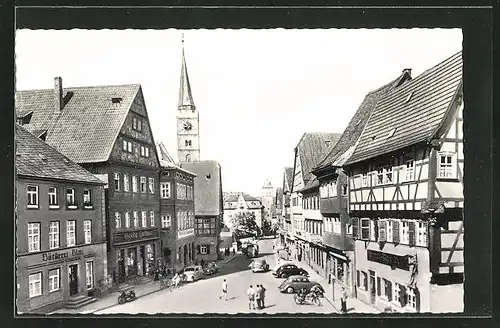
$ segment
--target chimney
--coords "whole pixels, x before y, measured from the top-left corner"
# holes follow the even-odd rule
[[[59,114],[62,110],[64,105],[63,100],[63,93],[62,78],[60,77],[55,77],[54,80],[54,103],[55,107],[54,112]]]
[[[412,69],[410,68],[404,68],[402,73],[404,74],[407,73],[411,78],[411,73]]]

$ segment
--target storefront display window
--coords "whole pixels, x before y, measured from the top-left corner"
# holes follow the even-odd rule
[[[130,249],[128,249],[127,260],[127,265],[128,275],[133,274],[135,274],[137,270],[136,269],[136,249],[134,248]]]

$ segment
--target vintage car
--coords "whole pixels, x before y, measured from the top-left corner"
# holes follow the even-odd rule
[[[319,283],[314,281],[310,281],[307,277],[299,275],[290,276],[279,285],[278,288],[280,292],[293,293],[297,293],[299,290],[304,289],[307,291],[314,289],[318,290],[322,294],[324,293],[324,289]]]
[[[205,268],[204,270],[204,274],[207,275],[211,275],[216,273],[220,271],[220,269],[218,265],[214,262],[210,262]]]
[[[257,272],[267,272],[269,269],[269,265],[266,261],[265,259],[255,259],[251,262],[249,266],[254,273]]]
[[[278,278],[287,278],[294,275],[309,276],[308,272],[305,270],[296,266],[295,264],[287,264],[281,267],[276,271],[272,274]]]
[[[183,273],[186,277],[186,281],[189,282],[193,282],[202,278],[203,278],[204,272],[201,266],[199,265],[194,265],[186,267],[183,271]]]

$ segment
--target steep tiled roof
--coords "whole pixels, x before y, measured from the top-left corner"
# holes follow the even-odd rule
[[[341,133],[330,133],[317,132],[313,133],[304,133],[296,148],[299,153],[302,169],[302,173],[305,185],[314,177],[311,172],[324,157],[335,145],[341,137]]]
[[[213,216],[222,214],[223,204],[221,170],[219,162],[207,160],[208,161],[188,162],[179,164],[180,167],[196,174],[194,181],[195,205],[195,215],[209,215]]]
[[[451,57],[397,88],[388,92],[378,103],[367,123],[354,152],[346,164],[354,163],[423,142],[429,141],[433,136],[445,117],[446,112],[461,85],[462,77],[462,53],[460,52]]]
[[[79,165],[69,159],[22,127],[16,124],[16,170],[18,175],[33,177],[82,182],[94,184],[103,184],[105,183]]]
[[[100,86],[64,88],[64,107],[60,113],[55,113],[54,89],[16,91],[16,110],[18,114],[33,111],[32,117],[29,123],[23,126],[29,131],[49,130],[45,141],[50,145],[77,163],[103,162],[108,160],[113,146],[133,101],[140,89],[140,84],[130,85]],[[113,103],[111,98],[122,98],[121,102]]]
[[[293,184],[293,174],[294,168],[292,167],[285,167],[284,172],[284,181],[285,183],[285,180],[288,185],[289,189],[291,189]],[[283,186],[284,188],[286,187],[284,186]]]
[[[320,186],[319,179],[318,181],[317,177],[313,177],[312,179],[308,181],[306,185],[300,190],[299,191],[299,192],[308,191],[312,191],[312,189],[317,188]]]
[[[354,145],[361,135],[364,128],[371,114],[377,103],[382,97],[385,94],[390,90],[411,78],[408,71],[404,71],[398,78],[379,88],[368,93],[347,126],[339,140],[324,159],[318,164],[317,168],[321,168],[332,164],[336,161]],[[345,162],[346,158],[342,158],[340,162]]]
[[[191,175],[196,176],[196,174],[180,167],[180,166],[176,165],[174,161],[166,149],[166,148],[162,142],[160,142],[156,144],[156,145],[157,152],[159,159],[160,166],[163,168],[167,168],[179,170],[180,171]]]

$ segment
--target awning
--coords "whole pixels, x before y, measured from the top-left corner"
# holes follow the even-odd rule
[[[330,251],[329,253],[330,255],[345,261],[350,261],[347,257],[340,254],[336,253]]]

